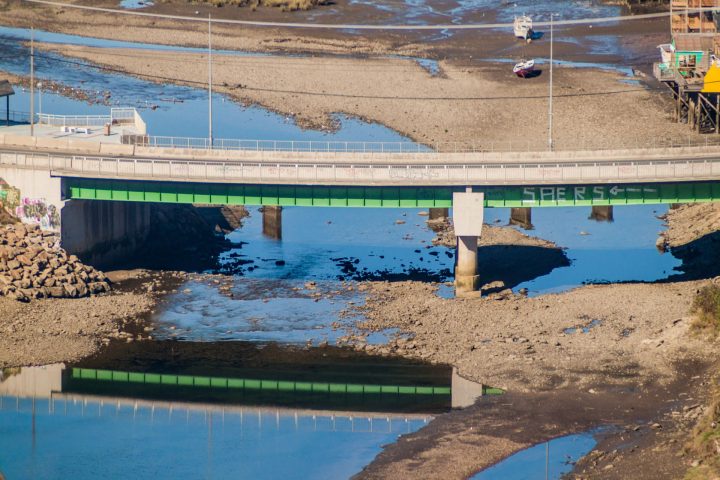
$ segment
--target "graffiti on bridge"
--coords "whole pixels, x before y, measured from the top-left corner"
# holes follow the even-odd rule
[[[529,187],[524,188],[522,194],[522,202],[525,204],[534,204],[539,201],[550,202],[562,201],[573,202],[592,200],[593,201],[599,201],[637,195],[657,195],[659,190],[655,187],[650,187],[641,185],[633,186],[616,186],[599,185],[597,186],[577,186],[573,187],[569,186]]]
[[[23,223],[40,225],[43,230],[58,230],[60,227],[60,217],[59,212],[56,206],[44,200],[46,199],[22,197],[19,204],[15,209],[15,214]]]

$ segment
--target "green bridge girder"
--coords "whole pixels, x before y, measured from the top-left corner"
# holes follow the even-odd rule
[[[452,207],[452,193],[465,190],[457,187],[368,187],[212,184],[172,182],[107,180],[68,177],[62,180],[66,199],[101,200],[190,204],[358,207],[400,207],[415,208]],[[580,185],[476,187],[472,190],[485,192],[485,207],[544,207],[683,203],[720,201],[720,182],[687,182],[683,183]]]

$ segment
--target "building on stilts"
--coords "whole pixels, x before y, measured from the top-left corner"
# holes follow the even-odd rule
[[[720,133],[720,0],[671,0],[670,26],[672,38],[671,43],[659,45],[661,61],[654,64],[654,76],[671,90],[675,104],[674,119],[681,123],[686,123],[697,132],[706,133]]]

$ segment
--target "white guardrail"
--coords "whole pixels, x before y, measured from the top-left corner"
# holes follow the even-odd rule
[[[63,115],[44,113],[36,113],[36,122],[40,125],[46,125],[62,127],[101,127],[107,124],[115,125],[118,124],[133,124],[137,129],[139,134],[144,134],[146,130],[145,122],[142,119],[135,108],[122,107],[120,108],[111,108],[109,115]],[[25,118],[29,123],[29,113],[25,113]]]
[[[429,145],[413,142],[324,141],[273,140],[208,138],[204,137],[183,137],[140,135],[124,135],[121,143],[145,147],[209,150],[250,151],[302,152],[371,153],[481,153],[504,152],[547,152],[547,144],[529,141],[495,142],[436,142]],[[707,136],[703,139],[641,139],[619,142],[595,144],[595,142],[578,142],[570,148],[556,148],[555,151],[602,151],[628,149],[657,149],[699,147],[720,147],[720,137]]]
[[[71,155],[59,153],[32,153],[17,151],[2,151],[0,155],[0,165],[49,170],[52,175],[60,176],[115,179],[196,182],[275,184],[362,185],[398,185],[417,186],[575,184],[628,183],[647,183],[720,179],[720,156],[712,158],[677,160],[617,161],[587,161],[555,163],[544,162],[456,164],[409,164],[403,165],[384,163],[285,163],[258,161],[191,160]]]

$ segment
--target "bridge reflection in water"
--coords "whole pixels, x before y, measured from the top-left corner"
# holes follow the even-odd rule
[[[211,403],[197,397],[189,400],[176,396],[183,391],[174,386],[153,385],[155,389],[168,388],[175,398],[171,400],[158,398],[158,391],[128,390],[129,383],[119,384],[111,393],[112,382],[73,377],[73,369],[61,365],[4,370],[0,386],[0,472],[7,478],[95,478],[99,475],[115,478],[122,475],[134,478],[346,478],[359,471],[379,452],[382,445],[394,442],[399,435],[416,431],[433,419],[430,413],[385,413],[347,410],[315,410],[277,406],[241,405],[213,392]],[[445,408],[449,408],[449,395],[441,395]],[[437,410],[437,400],[431,408]]]

